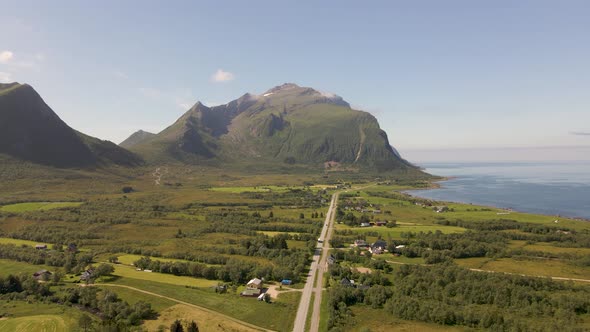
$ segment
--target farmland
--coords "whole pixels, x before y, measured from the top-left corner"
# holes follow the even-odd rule
[[[333,184],[303,185],[294,175],[263,184],[258,176],[229,178],[215,174],[206,186],[199,184],[200,176],[179,186],[156,187],[141,180],[131,183],[134,192],[124,193],[98,186],[95,193],[80,187],[79,202],[73,202],[72,193],[50,192],[45,195],[53,201],[73,203],[55,208],[45,208],[37,202],[11,204],[12,211],[0,210],[0,276],[31,274],[42,269],[57,272],[61,279],[52,283],[49,291],[58,298],[79,287],[81,271],[104,264],[114,267],[112,272],[89,282],[99,289],[98,300],[105,294],[116,293],[118,301],[139,308],[147,302],[158,315],[148,316],[132,328],[158,329],[169,326],[174,319],[195,319],[202,329],[217,330],[230,329],[246,331],[260,329],[291,331],[312,250],[323,225],[329,199],[334,190]],[[327,296],[323,297],[321,324],[323,330],[332,329],[381,331],[390,327],[436,331],[442,328],[434,318],[402,315],[384,302],[348,303],[342,314],[352,314],[350,321],[331,310],[342,275],[376,286],[400,284],[399,273],[427,273],[402,270],[405,265],[431,269],[448,263],[459,268],[542,276],[554,276],[583,279],[590,272],[584,262],[589,252],[583,241],[588,227],[578,221],[562,218],[556,226],[553,218],[484,207],[446,202],[429,202],[408,196],[398,191],[408,189],[407,185],[382,185],[374,183],[359,183],[341,189],[338,217],[331,250],[341,269],[329,271]],[[277,292],[270,304],[239,296],[248,280],[255,277],[264,277],[267,286],[275,286],[284,278],[293,279],[295,291]],[[17,308],[5,308],[11,318],[0,322],[12,329],[26,321],[18,317],[30,317],[29,323],[54,328],[58,331],[69,324],[78,325],[77,320],[60,322],[51,310],[19,314]],[[351,245],[355,239],[363,239],[370,244],[382,239],[388,245],[384,253],[371,255]],[[79,311],[69,307],[67,317],[78,317]],[[48,250],[34,250],[35,244],[48,244]],[[374,322],[376,316],[387,316],[378,327]],[[582,314],[576,322],[584,325],[588,318]],[[12,201],[24,201],[17,190]],[[435,212],[436,206],[446,206],[445,212]],[[67,247],[74,244],[77,252],[68,252]],[[106,323],[93,316],[94,325]],[[491,231],[487,229],[490,224],[500,229]],[[222,285],[225,293],[215,292]],[[59,301],[52,308],[63,308]]]

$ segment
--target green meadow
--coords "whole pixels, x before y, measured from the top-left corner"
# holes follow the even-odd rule
[[[5,205],[0,207],[0,211],[7,212],[17,213],[30,211],[45,210],[56,209],[60,208],[73,207],[83,204],[82,202],[33,202],[29,203],[21,203]]]

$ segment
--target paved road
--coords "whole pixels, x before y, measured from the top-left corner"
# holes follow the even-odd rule
[[[321,300],[323,281],[323,273],[326,267],[326,262],[329,250],[329,241],[332,235],[333,225],[338,195],[336,192],[332,197],[329,209],[326,215],[325,223],[320,236],[322,243],[318,242],[315,250],[306,283],[303,290],[294,325],[293,332],[304,332],[312,294],[315,292],[315,296],[311,322],[311,326],[310,331],[318,331],[319,325]],[[314,281],[317,275],[317,287],[314,287]]]

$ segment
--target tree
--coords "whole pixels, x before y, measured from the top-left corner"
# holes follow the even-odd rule
[[[270,211],[269,214],[269,218],[273,218],[274,216],[273,211]]]
[[[270,294],[266,293],[265,293],[263,297],[264,302],[269,303],[271,302],[271,298]]]
[[[199,332],[199,329],[197,323],[194,321],[190,321],[192,322],[188,323],[186,331],[189,332]]]
[[[106,276],[110,275],[114,272],[114,268],[113,266],[109,264],[103,263],[104,264],[100,264],[94,271],[92,275],[93,278],[95,279],[102,276]]]
[[[170,332],[184,332],[184,330],[180,320],[176,319],[171,325],[170,328]]]
[[[300,213],[299,217],[300,219],[304,219],[305,217],[303,213]]]
[[[92,325],[92,319],[88,314],[84,313],[79,317],[78,323],[81,329],[86,332],[87,330],[88,332]]]

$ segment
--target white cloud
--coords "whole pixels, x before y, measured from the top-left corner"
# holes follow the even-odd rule
[[[234,74],[230,72],[225,71],[221,69],[219,69],[212,75],[211,80],[214,82],[226,82],[234,80]]]
[[[12,60],[14,56],[13,52],[5,50],[5,51],[0,52],[0,63],[7,63]]]
[[[13,82],[12,78],[10,73],[2,72],[0,72],[0,83],[8,83]]]

